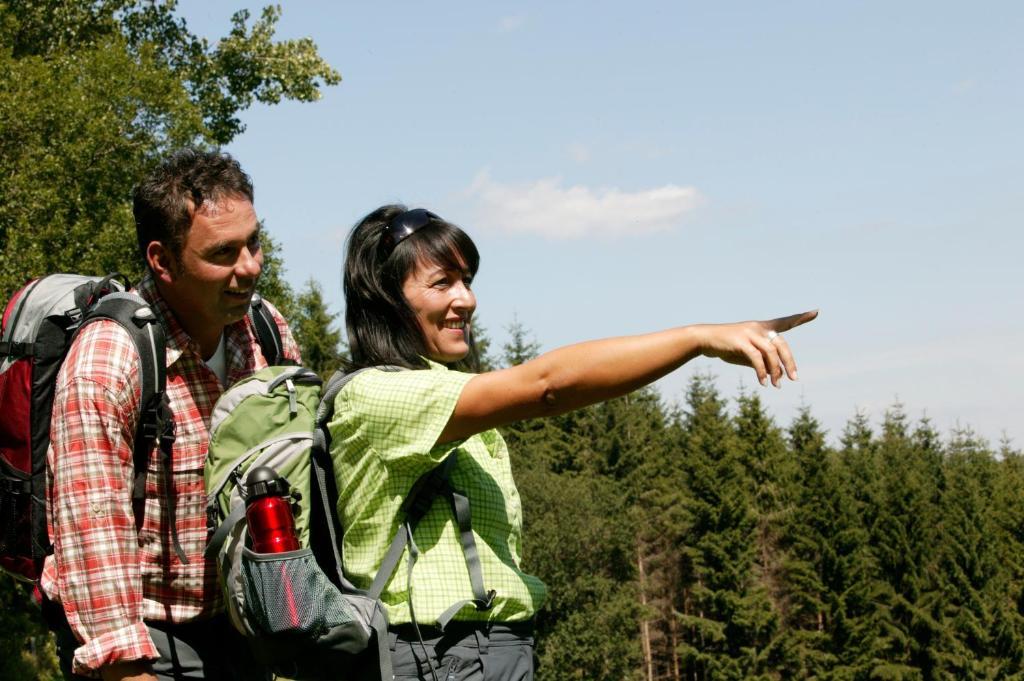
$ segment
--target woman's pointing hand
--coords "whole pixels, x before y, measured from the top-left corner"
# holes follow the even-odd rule
[[[701,353],[706,356],[718,358],[729,363],[753,367],[762,386],[769,377],[776,388],[780,387],[783,372],[792,380],[797,380],[797,366],[787,341],[781,334],[815,319],[818,315],[818,309],[806,312],[764,321],[750,321],[730,324],[700,325]]]

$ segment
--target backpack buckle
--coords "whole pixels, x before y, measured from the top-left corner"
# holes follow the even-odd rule
[[[145,439],[151,441],[155,442],[160,434],[159,430],[160,424],[160,414],[157,408],[149,407],[142,412],[140,417],[142,421],[140,432]]]
[[[176,438],[174,419],[166,416],[162,418],[162,426],[160,436],[160,444],[161,450],[168,452],[170,451]]]
[[[4,476],[0,478],[0,492],[5,492],[14,495],[14,496],[31,493],[31,481]]]
[[[484,601],[479,600],[475,600],[474,603],[477,611],[487,611],[493,608],[494,602],[496,595],[496,591],[492,589],[487,592],[487,597]]]
[[[152,309],[148,306],[144,306],[135,311],[132,317],[132,321],[140,328],[141,328],[148,324],[156,322],[156,317]]]
[[[215,503],[207,504],[206,510],[207,540],[213,535],[220,521],[220,513]]]

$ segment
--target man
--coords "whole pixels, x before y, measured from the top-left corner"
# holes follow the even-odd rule
[[[203,471],[212,406],[226,387],[267,365],[247,313],[261,270],[260,227],[254,208],[252,182],[229,155],[185,149],[172,155],[135,189],[134,208],[139,247],[148,269],[136,292],[150,303],[166,332],[167,394],[176,432],[171,459],[173,494],[153,452],[146,478],[145,508],[138,516],[132,509],[133,447],[141,392],[138,355],[127,333],[117,323],[102,321],[88,325],[72,346],[57,379],[48,462],[48,524],[55,551],[46,561],[41,582],[43,593],[66,615],[67,625],[58,630],[58,647],[65,676],[112,679],[266,679],[223,616],[215,563],[203,559],[206,535]],[[298,362],[299,351],[283,318],[269,307],[280,331],[285,357]],[[173,546],[170,517],[185,559],[180,559]]]

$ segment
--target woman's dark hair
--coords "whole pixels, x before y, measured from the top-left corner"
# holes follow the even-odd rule
[[[348,236],[343,281],[346,309],[345,315],[351,359],[346,366],[347,371],[370,366],[395,365],[410,368],[426,368],[426,346],[420,326],[402,291],[404,282],[420,260],[436,264],[447,269],[466,270],[475,275],[479,266],[479,254],[471,238],[457,226],[434,216],[425,225],[401,241],[391,250],[381,243],[382,235],[392,220],[408,210],[403,205],[385,205],[373,211],[356,224]],[[450,366],[459,370],[478,371],[479,358],[470,323],[467,327],[468,355]]]

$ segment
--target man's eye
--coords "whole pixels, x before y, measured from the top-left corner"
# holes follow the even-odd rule
[[[430,286],[437,288],[444,288],[448,286],[449,282],[447,278],[442,278],[444,279],[439,279],[433,282]]]

